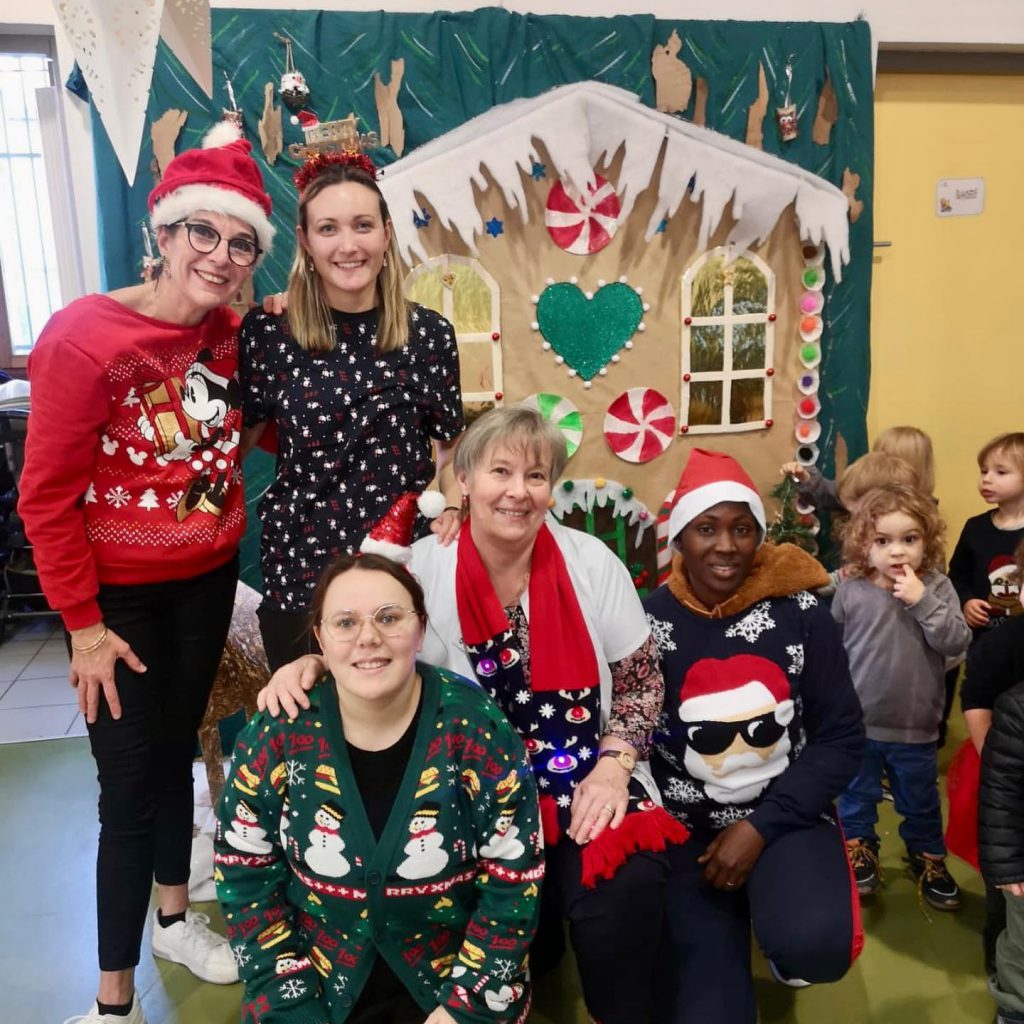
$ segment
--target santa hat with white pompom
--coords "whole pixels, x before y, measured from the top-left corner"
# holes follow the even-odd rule
[[[270,220],[272,208],[270,196],[266,192],[259,167],[250,155],[252,145],[242,137],[239,127],[227,121],[221,121],[204,136],[202,148],[188,150],[173,159],[168,165],[161,181],[150,193],[148,203],[153,229],[174,224],[201,210],[233,216],[250,225],[256,233],[258,244],[264,255],[271,249],[275,229]]]
[[[412,553],[413,534],[417,511],[429,519],[437,518],[445,509],[445,498],[439,491],[430,490],[420,493],[406,492],[399,497],[361,543],[360,551],[365,554],[379,554],[402,564],[407,564],[411,561]]]

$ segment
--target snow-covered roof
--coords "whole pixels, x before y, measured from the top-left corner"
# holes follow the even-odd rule
[[[691,202],[703,204],[698,247],[704,249],[732,199],[731,214],[736,222],[727,239],[735,254],[764,242],[786,207],[794,201],[801,237],[814,244],[827,243],[835,279],[849,260],[848,203],[846,196],[831,184],[802,168],[705,128],[652,109],[627,90],[591,81],[558,87],[535,98],[516,100],[496,107],[420,147],[387,167],[381,181],[404,258],[429,258],[412,218],[422,207],[415,193],[426,199],[444,226],[455,231],[473,252],[485,225],[475,204],[472,186],[487,188],[483,168],[500,187],[510,208],[518,209],[525,224],[528,215],[524,184],[537,157],[534,139],[543,143],[558,175],[581,193],[594,182],[594,168],[602,158],[611,159],[623,144],[624,156],[616,187],[622,203],[620,219],[627,217],[639,194],[654,183],[658,196],[645,233],[649,242],[661,221],[674,215],[694,178]],[[659,180],[651,182],[664,143],[665,153]]]

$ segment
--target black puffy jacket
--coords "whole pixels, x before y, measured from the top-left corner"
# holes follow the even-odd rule
[[[1019,683],[1000,695],[995,703],[992,726],[987,736],[983,750],[979,804],[979,849],[981,870],[989,884],[998,885],[1024,881],[1024,683]]]

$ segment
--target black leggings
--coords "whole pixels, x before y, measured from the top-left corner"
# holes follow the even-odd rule
[[[269,666],[272,673],[282,666],[312,652],[319,654],[320,650],[308,626],[308,615],[304,612],[298,613],[271,609],[262,602],[257,611],[257,615],[262,639]]]
[[[114,720],[101,694],[97,721],[87,728],[98,772],[100,833],[97,866],[97,909],[100,970],[109,972],[137,966],[153,881],[170,887],[188,883],[193,819],[193,765],[197,734],[228,633],[238,573],[237,557],[220,568],[191,579],[151,584],[101,587],[98,598],[105,625],[126,641],[148,670],[137,674],[118,659],[114,675],[122,710],[121,719]]]

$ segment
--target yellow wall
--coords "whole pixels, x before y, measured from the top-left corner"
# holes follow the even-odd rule
[[[1024,78],[1008,76],[881,74],[876,85],[875,239],[892,241],[892,248],[875,250],[872,304],[872,366],[868,429],[870,439],[887,426],[907,423],[929,432],[936,448],[937,495],[949,528],[950,551],[965,518],[986,508],[976,491],[976,451],[988,438],[1007,430],[1024,430]],[[937,180],[950,177],[984,177],[986,207],[981,215],[940,220],[934,211]]]

